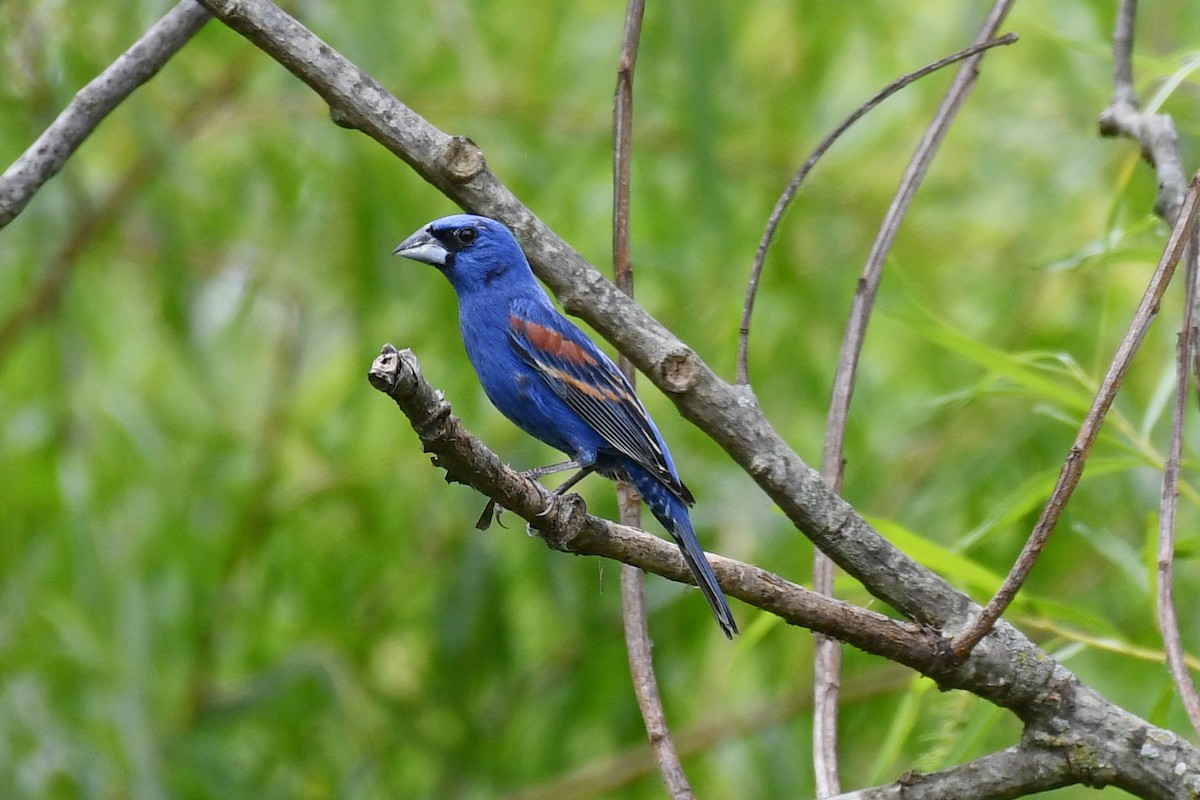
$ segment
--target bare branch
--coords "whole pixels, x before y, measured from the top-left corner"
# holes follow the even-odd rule
[[[1184,312],[1182,329],[1177,342],[1177,380],[1172,416],[1172,427],[1169,452],[1164,469],[1160,510],[1157,565],[1158,583],[1158,619],[1172,677],[1194,730],[1200,734],[1200,696],[1189,671],[1179,628],[1174,593],[1174,569],[1175,531],[1178,502],[1178,480],[1182,456],[1184,431],[1189,392],[1189,370],[1194,342],[1197,266],[1197,255],[1200,251],[1200,230],[1193,224],[1186,251]]]
[[[66,161],[107,115],[137,88],[156,74],[166,63],[210,18],[210,14],[195,0],[182,0],[100,75],[80,90],[72,101],[42,134],[0,177],[0,230],[18,216],[41,186],[60,171]]]
[[[883,265],[899,225],[942,139],[973,85],[984,50],[996,45],[1015,41],[1015,36],[992,39],[1008,10],[1008,4],[1002,0],[995,5],[978,36],[975,45],[895,83],[896,89],[939,67],[967,57],[916,150],[859,279],[835,373],[823,452],[822,473],[831,493],[840,494],[843,475],[845,433],[857,367],[868,321],[882,274]],[[837,747],[838,698],[841,658],[840,642],[817,633],[814,644],[814,767],[818,798],[840,793]],[[833,594],[834,568],[832,560],[818,549],[813,556],[814,591],[829,595]],[[749,289],[739,350],[739,380],[748,380],[745,363],[752,295]],[[765,251],[779,217],[773,214],[760,248],[751,285],[755,287]],[[782,213],[783,197],[775,208]]]
[[[865,334],[867,323],[882,276],[883,263],[895,239],[901,222],[955,116],[966,100],[976,80],[983,53],[976,53],[960,67],[937,112],[911,159],[878,233],[856,287],[848,323],[839,355],[827,424],[829,430],[844,430],[852,394],[858,360]],[[981,44],[991,39],[1011,8],[1013,0],[997,0],[990,11],[976,39]],[[840,470],[840,447],[835,439],[826,439],[826,451],[835,443],[836,453],[826,452],[822,463],[837,463]]]
[[[0,323],[0,363],[16,346],[24,333],[39,320],[55,309],[82,254],[95,238],[118,222],[122,213],[147,181],[153,177],[163,157],[160,150],[148,150],[143,152],[104,196],[80,217],[61,246],[54,253],[38,281],[16,309]],[[240,60],[232,60],[220,78],[183,112],[173,127],[177,144],[183,144],[192,139],[211,116],[214,108],[227,101],[248,74]]]
[[[1115,354],[1099,390],[1082,424],[1050,497],[1018,558],[996,594],[969,627],[955,637],[952,648],[957,657],[964,656],[985,636],[1017,594],[1038,559],[1079,480],[1094,441],[1138,348],[1157,314],[1162,297],[1174,272],[1195,221],[1197,207],[1200,202],[1200,172],[1190,184],[1183,209],[1145,293]]]

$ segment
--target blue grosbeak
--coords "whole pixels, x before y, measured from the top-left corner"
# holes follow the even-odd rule
[[[580,472],[555,490],[560,493],[594,470],[611,479],[625,479],[638,490],[657,519],[675,539],[688,566],[726,636],[732,638],[738,629],[691,525],[688,508],[695,501],[679,476],[659,431],[619,368],[576,326],[559,313],[533,275],[528,262],[512,233],[498,221],[474,215],[455,215],[432,221],[402,242],[393,253],[437,267],[448,278],[458,296],[461,333],[467,354],[490,401],[508,418],[526,432],[566,454],[573,460],[528,473],[537,477],[561,469],[580,468]]]

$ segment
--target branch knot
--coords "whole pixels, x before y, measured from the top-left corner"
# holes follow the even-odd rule
[[[481,149],[470,139],[465,136],[458,135],[450,137],[443,152],[443,160],[450,177],[456,183],[466,183],[481,173],[486,169],[486,160]]]

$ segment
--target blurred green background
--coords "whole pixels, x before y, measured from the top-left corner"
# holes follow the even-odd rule
[[[432,469],[395,405],[368,387],[364,374],[383,341],[411,348],[469,426],[517,467],[555,458],[491,410],[461,352],[452,290],[435,272],[390,256],[400,238],[454,206],[367,137],[335,127],[318,97],[244,40],[214,20],[152,81],[115,112],[0,239],[0,788],[13,798],[661,798],[626,671],[616,565],[551,553],[508,516],[508,529],[472,530],[483,499]],[[988,597],[1029,531],[1166,237],[1151,213],[1156,182],[1131,143],[1098,139],[1095,120],[1110,95],[1113,2],[1046,0],[1019,4],[1007,25],[1022,41],[993,52],[898,237],[867,339],[847,444],[846,496],[903,548],[980,600]],[[672,0],[648,8],[636,82],[632,233],[638,300],[729,379],[746,276],[767,215],[791,174],[830,128],[887,81],[970,42],[989,3],[746,1],[705,7]],[[492,168],[535,212],[603,270],[610,262],[610,110],[624,6],[614,1],[542,4],[465,0],[381,4],[305,1],[289,10],[435,125],[479,142]],[[1166,441],[1180,292],[1174,288],[1117,402],[1075,498],[1010,619],[1112,699],[1158,724],[1188,731],[1162,661],[1152,602],[1159,469]],[[767,416],[810,463],[819,459],[832,370],[853,286],[899,176],[951,77],[947,71],[912,86],[867,117],[816,168],[786,219],[763,279],[752,340],[751,376]],[[651,627],[664,702],[693,785],[702,798],[811,796],[809,634],[733,604],[746,635],[726,643],[698,595],[650,577]],[[842,740],[847,788],[892,780],[908,769],[935,770],[1016,742],[1013,717],[861,652],[847,650]],[[11,0],[0,5],[0,164],[15,159],[82,87],[170,7],[161,0],[124,5]],[[642,392],[699,502],[693,516],[705,546],[807,583],[812,549],[733,464],[643,379]],[[1139,93],[1175,115],[1187,164],[1195,165],[1200,95],[1194,73],[1200,6],[1187,0],[1142,3],[1136,65]],[[1180,521],[1179,597],[1186,644],[1200,648],[1197,494],[1192,425]],[[581,489],[595,513],[617,514],[609,483],[592,478]],[[841,596],[871,604],[860,585],[841,579]],[[1047,794],[1058,799],[1097,796],[1078,787]]]

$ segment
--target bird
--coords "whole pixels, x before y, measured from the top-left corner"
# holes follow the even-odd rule
[[[476,215],[457,214],[430,221],[400,243],[392,254],[436,267],[448,279],[458,298],[460,329],[466,353],[490,402],[506,417],[526,433],[569,456],[569,461],[526,472],[533,478],[569,468],[580,470],[555,490],[558,495],[592,472],[634,485],[654,515],[678,545],[683,558],[723,632],[731,640],[739,629],[695,534],[688,510],[695,498],[682,481],[662,436],[622,370],[577,326],[560,313],[533,274],[530,264],[511,230],[498,220]]]

